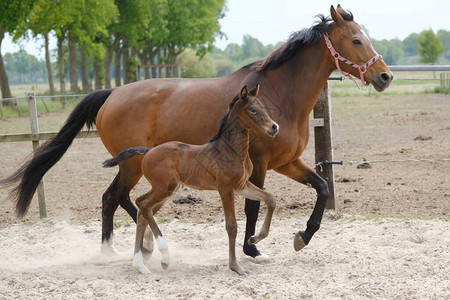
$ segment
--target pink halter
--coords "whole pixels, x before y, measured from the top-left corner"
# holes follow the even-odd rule
[[[364,79],[364,74],[370,66],[380,59],[383,59],[382,55],[377,54],[371,59],[369,61],[362,65],[358,65],[343,57],[335,50],[331,42],[326,34],[324,34],[324,38],[328,49],[330,50],[331,54],[335,59],[336,66],[338,70],[339,70],[341,74],[350,79],[357,85],[358,89],[360,89],[360,87],[354,78],[348,73],[343,72],[340,67],[339,64],[339,60],[359,70],[360,74],[360,78],[364,86],[368,86],[367,85]]]

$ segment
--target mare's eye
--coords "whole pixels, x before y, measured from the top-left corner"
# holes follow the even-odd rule
[[[357,46],[360,45],[362,45],[362,42],[360,40],[356,39],[352,41],[353,44]]]
[[[250,107],[249,110],[250,113],[255,114],[256,114],[257,111],[256,110],[254,107]]]

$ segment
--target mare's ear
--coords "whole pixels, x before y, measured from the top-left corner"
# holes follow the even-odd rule
[[[260,86],[258,83],[255,88],[250,91],[250,94],[255,97],[257,96],[259,92]]]
[[[343,9],[341,5],[339,3],[336,9],[336,10],[341,16],[349,13]]]
[[[248,94],[247,86],[244,86],[241,90],[240,94],[240,98],[243,100],[247,98]]]
[[[344,23],[344,20],[340,13],[334,9],[333,5],[331,5],[330,12],[330,14],[333,20],[334,21],[339,25]],[[338,10],[341,9],[342,9],[339,4],[338,6]]]

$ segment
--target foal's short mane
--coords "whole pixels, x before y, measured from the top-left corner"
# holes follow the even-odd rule
[[[305,45],[312,44],[318,42],[324,34],[328,33],[330,24],[332,19],[321,14],[316,16],[319,18],[311,28],[303,29],[299,31],[292,33],[287,42],[267,56],[265,59],[254,62],[254,63],[244,67],[245,68],[251,67],[253,69],[257,71],[262,71],[270,69],[276,69],[289,60]],[[351,12],[342,10],[340,13],[343,18],[348,21],[353,21],[353,16]]]
[[[237,95],[232,101],[229,105],[229,108],[226,114],[220,119],[219,124],[220,124],[218,132],[209,140],[209,142],[213,142],[217,140],[222,134],[226,128],[228,124],[228,118],[236,102],[240,99],[240,95]]]

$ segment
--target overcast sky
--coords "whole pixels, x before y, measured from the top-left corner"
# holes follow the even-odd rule
[[[337,6],[339,2],[342,7],[352,12],[356,21],[366,27],[371,37],[379,40],[396,38],[403,39],[413,32],[419,32],[430,28],[436,31],[440,29],[450,30],[450,0],[428,0],[424,1],[410,0],[376,0],[371,1],[355,0],[344,0],[334,3],[328,1],[314,0],[227,0],[227,7],[226,16],[220,21],[222,28],[228,39],[216,40],[216,46],[223,49],[230,43],[236,43],[241,44],[244,34],[248,34],[258,39],[264,44],[275,44],[280,41],[285,41],[291,33],[312,25],[317,14],[329,15],[330,4]],[[44,57],[41,40],[33,43],[21,43],[28,52],[41,58]],[[2,53],[19,51],[19,46],[13,44],[8,36],[2,43]],[[56,48],[56,42],[53,38],[51,48]]]

